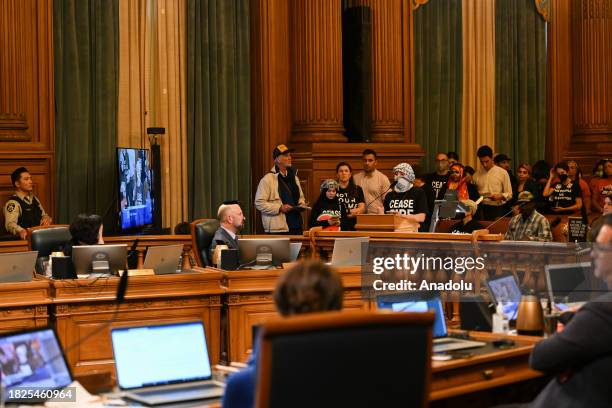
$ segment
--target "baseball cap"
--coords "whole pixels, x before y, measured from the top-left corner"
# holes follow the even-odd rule
[[[280,155],[296,151],[294,150],[296,149],[291,149],[286,146],[287,145],[281,144],[279,145],[277,145],[273,151],[273,158],[275,159]]]
[[[497,155],[494,158],[494,163],[496,164],[500,163],[504,161],[511,161],[511,159],[505,154],[502,153]]]
[[[534,195],[529,191],[523,191],[518,195],[517,202],[530,202],[534,200]]]

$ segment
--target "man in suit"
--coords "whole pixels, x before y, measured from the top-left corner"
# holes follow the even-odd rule
[[[220,226],[215,233],[209,249],[211,258],[213,258],[214,251],[217,245],[227,245],[228,249],[238,249],[237,234],[244,226],[244,216],[240,206],[236,201],[231,203],[224,203],[219,207],[217,215],[220,222]]]
[[[612,293],[608,292],[582,306],[562,331],[538,343],[531,354],[530,363],[532,368],[555,376],[530,406],[536,407],[608,407],[612,398],[609,375],[612,370]],[[607,215],[598,234],[592,253],[594,275],[612,288],[612,215]]]

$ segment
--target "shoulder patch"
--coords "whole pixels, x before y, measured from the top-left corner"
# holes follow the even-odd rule
[[[15,206],[16,207],[14,202],[9,202],[6,207],[7,212],[11,213],[15,210]]]

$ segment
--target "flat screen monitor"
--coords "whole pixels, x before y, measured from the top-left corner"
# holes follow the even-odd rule
[[[109,274],[117,275],[119,270],[123,270],[126,268],[127,256],[127,248],[126,244],[116,244],[114,245],[100,245],[78,246],[73,247],[72,258],[77,275],[86,275]]]
[[[27,388],[32,389],[40,388],[45,390],[58,389],[68,386],[72,381],[71,375],[54,330],[49,328],[36,329],[0,335],[0,364],[2,387],[5,400],[12,395],[11,390]]]
[[[240,265],[252,267],[282,266],[282,264],[290,261],[290,238],[244,238],[238,240],[240,256]]]
[[[120,227],[121,231],[134,230],[153,224],[153,218],[154,200],[149,151],[145,149],[123,148],[117,148],[118,160],[118,174],[120,221]]]
[[[435,313],[433,328],[433,338],[447,337],[447,329],[443,307],[439,292],[435,291],[414,291],[412,292],[400,293],[376,296],[378,309],[389,309],[395,312],[426,312],[431,311]]]

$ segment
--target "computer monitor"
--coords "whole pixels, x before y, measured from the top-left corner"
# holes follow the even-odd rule
[[[153,184],[149,157],[149,151],[145,149],[123,148],[117,148],[118,166],[118,176],[120,220],[120,227],[122,231],[137,230],[145,226],[153,224],[154,198]]]
[[[0,365],[2,388],[5,397],[12,395],[11,391],[17,387],[48,389],[60,389],[69,385],[72,381],[72,377],[54,330],[50,328],[39,328],[37,329],[0,334]],[[11,400],[4,398],[5,402]]]
[[[116,275],[118,271],[126,269],[127,255],[127,244],[116,244],[112,245],[73,246],[72,258],[77,275],[85,275],[112,274]]]
[[[440,293],[436,291],[416,291],[412,292],[384,295],[377,296],[377,307],[380,309],[389,309],[395,312],[422,312],[433,311],[435,314],[433,329],[433,338],[441,338],[447,336],[447,330],[442,302],[440,298]]]
[[[135,327],[114,328],[111,332],[112,345],[114,354],[118,385],[123,390],[207,380],[212,379],[212,372],[207,349],[204,327],[201,322],[187,322],[170,324]]]
[[[508,320],[516,320],[518,311],[518,306],[521,299],[521,291],[513,274],[505,274],[503,275],[494,277],[486,280],[487,288],[493,301],[497,304],[501,304],[504,314]]]
[[[592,286],[594,284],[591,270],[592,266],[590,262],[584,262],[580,263],[556,264],[550,264],[545,266],[545,271],[547,282],[548,291],[550,299],[554,304],[587,302],[591,299],[592,295],[597,289]]]
[[[279,266],[290,261],[290,238],[244,238],[238,240],[240,255],[240,262],[241,266],[265,267],[268,266]]]

